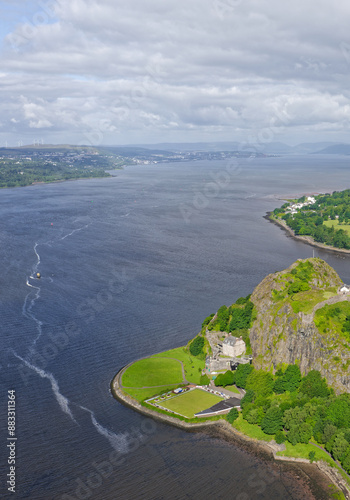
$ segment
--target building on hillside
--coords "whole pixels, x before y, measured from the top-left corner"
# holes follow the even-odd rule
[[[344,285],[341,286],[339,290],[339,293],[344,294],[348,294],[350,292],[350,288],[349,286],[344,284]]]
[[[222,347],[222,351],[224,356],[227,356],[234,357],[242,355],[246,350],[246,346],[244,341],[243,341],[242,337],[238,338],[231,335],[230,335],[224,339]]]

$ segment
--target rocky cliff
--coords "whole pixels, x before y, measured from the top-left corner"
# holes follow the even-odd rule
[[[254,290],[251,299],[255,307],[255,319],[249,334],[253,353],[254,367],[275,371],[285,363],[298,363],[303,374],[315,369],[320,371],[337,393],[350,391],[350,293],[340,291],[342,281],[333,268],[321,259],[314,258],[305,260],[298,260],[287,269],[267,276]]]

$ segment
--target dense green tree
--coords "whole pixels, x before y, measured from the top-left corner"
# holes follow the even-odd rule
[[[228,385],[232,385],[234,383],[235,375],[232,371],[229,370],[225,372],[225,373],[217,375],[217,376],[214,382],[215,384],[215,386],[222,386],[224,387]]]
[[[261,423],[265,415],[264,409],[261,407],[251,407],[245,416],[245,418],[249,423],[261,425]]]
[[[201,336],[197,336],[190,344],[189,348],[190,352],[193,356],[198,356],[203,353],[203,350],[205,342],[203,337]]]
[[[346,449],[345,455],[342,461],[342,465],[345,470],[349,473],[350,473],[350,446],[348,446],[347,451]]]
[[[301,379],[301,375],[299,367],[296,365],[289,365],[286,370],[284,374],[283,374],[277,378],[274,384],[274,392],[280,394],[287,391],[292,392],[296,390],[299,387]]]
[[[267,434],[275,434],[283,428],[282,417],[282,412],[279,407],[270,407],[267,411],[261,423],[261,427],[263,431]]]
[[[350,395],[344,395],[346,396],[341,395],[331,402],[327,409],[327,418],[335,424],[339,428],[345,428],[349,426],[350,420]]]
[[[235,380],[236,386],[244,389],[245,388],[247,379],[250,374],[254,369],[252,365],[248,364],[240,364],[237,369],[236,371]]]
[[[247,378],[245,386],[246,390],[250,390],[254,391],[257,395],[262,396],[268,396],[273,393],[274,380],[272,375],[270,373],[263,370],[253,370]]]
[[[327,397],[329,394],[329,390],[325,379],[323,378],[318,370],[311,370],[302,380],[299,387],[300,392],[306,395],[310,398],[317,397]]]
[[[337,427],[331,423],[326,423],[324,427],[322,442],[325,443],[329,442],[333,436],[337,431]]]
[[[342,460],[345,456],[345,454],[349,446],[349,445],[348,441],[344,438],[344,434],[340,433],[342,434],[337,435],[336,439],[334,441],[332,448],[332,454],[336,460]]]
[[[200,380],[200,385],[209,385],[210,381],[209,377],[205,374],[203,375],[201,375]]]
[[[238,418],[239,414],[238,410],[236,408],[232,408],[229,412],[226,417],[227,421],[232,424],[237,418]]]
[[[281,444],[287,440],[285,433],[281,430],[280,430],[276,432],[275,436],[275,440],[277,444]]]
[[[241,400],[241,407],[244,408],[245,404],[250,403],[254,400],[255,394],[253,390],[247,390],[245,394]]]

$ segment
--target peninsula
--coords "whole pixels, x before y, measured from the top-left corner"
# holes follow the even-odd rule
[[[306,464],[314,462],[337,486],[337,498],[350,498],[350,289],[327,263],[318,258],[297,261],[287,269],[267,276],[248,297],[242,297],[229,307],[223,306],[204,320],[199,334],[185,346],[159,353],[132,363],[121,369],[111,383],[112,393],[118,400],[144,414],[188,430],[199,429],[253,442],[271,451],[275,460],[283,460]]]
[[[336,249],[337,251],[350,253],[350,189],[342,191],[335,191],[331,194],[329,193],[312,196],[304,196],[295,200],[290,200],[269,214],[269,219],[278,224],[285,229],[293,236],[306,242],[325,249]]]

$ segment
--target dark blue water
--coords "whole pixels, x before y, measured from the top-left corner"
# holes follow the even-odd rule
[[[229,305],[240,296],[248,294],[268,273],[285,268],[297,259],[312,256],[312,248],[290,238],[280,229],[262,218],[266,212],[283,203],[276,198],[309,192],[324,192],[349,187],[349,158],[310,156],[246,161],[237,166],[223,162],[202,162],[128,167],[111,179],[77,181],[1,191],[1,247],[0,307],[1,317],[1,488],[5,498],[13,497],[6,489],[6,399],[8,390],[15,389],[17,399],[16,498],[45,499],[206,499],[213,498],[260,499],[303,498],[300,488],[285,476],[277,477],[271,468],[234,445],[200,434],[187,433],[152,421],[123,406],[112,398],[109,389],[110,380],[122,366],[139,357],[187,343],[199,330],[203,319],[223,304]],[[349,258],[315,249],[315,255],[322,257],[337,270],[345,283],[350,281]],[[35,278],[36,272],[41,272],[41,280]],[[221,184],[213,186],[213,177]]]

